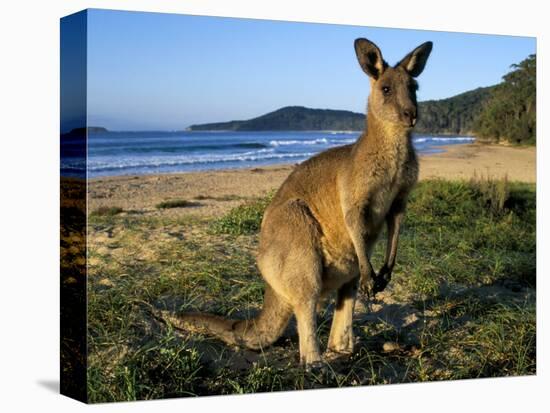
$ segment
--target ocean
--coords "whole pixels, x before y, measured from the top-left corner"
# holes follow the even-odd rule
[[[257,167],[281,163],[298,163],[326,149],[355,142],[361,132],[332,132],[328,131],[290,132],[220,132],[186,132],[111,132],[89,133],[88,140],[88,177],[124,175],[136,175],[237,168]],[[444,151],[441,146],[474,142],[473,137],[464,137],[415,135],[412,139],[418,154],[431,154]],[[61,163],[63,175],[82,175],[86,169],[82,159],[64,156]]]

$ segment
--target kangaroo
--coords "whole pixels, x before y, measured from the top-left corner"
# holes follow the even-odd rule
[[[213,314],[191,313],[176,315],[162,310],[162,317],[177,328],[206,332],[229,344],[261,349],[271,344],[281,336],[293,313],[296,317],[299,340],[300,362],[309,367],[322,361],[316,334],[316,308],[320,299],[333,291],[337,291],[336,304],[328,342],[327,359],[353,353],[352,317],[358,287],[365,291],[369,299],[384,289],[390,280],[396,257],[400,224],[404,215],[407,198],[418,177],[418,162],[411,140],[411,132],[417,120],[416,79],[423,70],[432,49],[432,42],[421,44],[392,68],[385,62],[378,47],[366,38],[355,39],[354,47],[361,68],[371,78],[365,130],[355,143],[327,150],[298,165],[281,186],[265,211],[261,225],[257,265],[266,283],[263,308],[255,318],[247,320],[230,320]],[[370,260],[371,253],[384,224],[388,225],[388,237],[384,264],[376,275]]]

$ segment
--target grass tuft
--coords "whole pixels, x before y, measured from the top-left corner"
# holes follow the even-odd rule
[[[125,211],[121,207],[117,207],[99,207],[90,214],[93,216],[115,216]]]
[[[225,215],[219,219],[213,221],[210,229],[213,234],[248,235],[259,232],[264,211],[274,197],[274,191],[267,195],[259,199],[245,203],[232,209]]]
[[[507,176],[503,179],[492,179],[489,177],[478,176],[474,173],[474,177],[470,180],[470,184],[478,193],[480,202],[494,214],[499,214],[504,212],[506,203],[508,201],[510,194],[510,185]]]
[[[237,195],[232,194],[219,196],[205,195],[201,194],[193,198],[196,200],[206,200],[227,201],[233,201],[245,199],[244,197]]]
[[[169,200],[158,203],[155,207],[158,209],[183,208],[196,206],[199,204],[198,203],[191,201],[180,199],[175,199],[173,200]]]

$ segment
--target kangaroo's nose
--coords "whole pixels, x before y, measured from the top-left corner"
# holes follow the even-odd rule
[[[409,108],[404,110],[403,115],[408,119],[409,123],[410,126],[414,126],[416,124],[417,116],[416,109],[414,108]]]

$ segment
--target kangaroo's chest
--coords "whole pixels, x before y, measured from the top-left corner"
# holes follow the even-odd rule
[[[376,173],[374,177],[370,177],[369,182],[371,186],[365,207],[369,209],[370,218],[375,226],[379,226],[383,223],[388,212],[396,198],[412,187],[417,178],[417,169],[416,160],[411,157],[409,153],[403,151],[403,153],[399,153],[390,159],[381,159],[375,170]]]
[[[376,237],[383,224],[388,213],[399,192],[399,185],[393,185],[380,188],[372,194],[368,204],[364,206],[367,210],[367,214],[365,214],[365,218],[368,220],[371,227],[372,228],[371,233]]]

